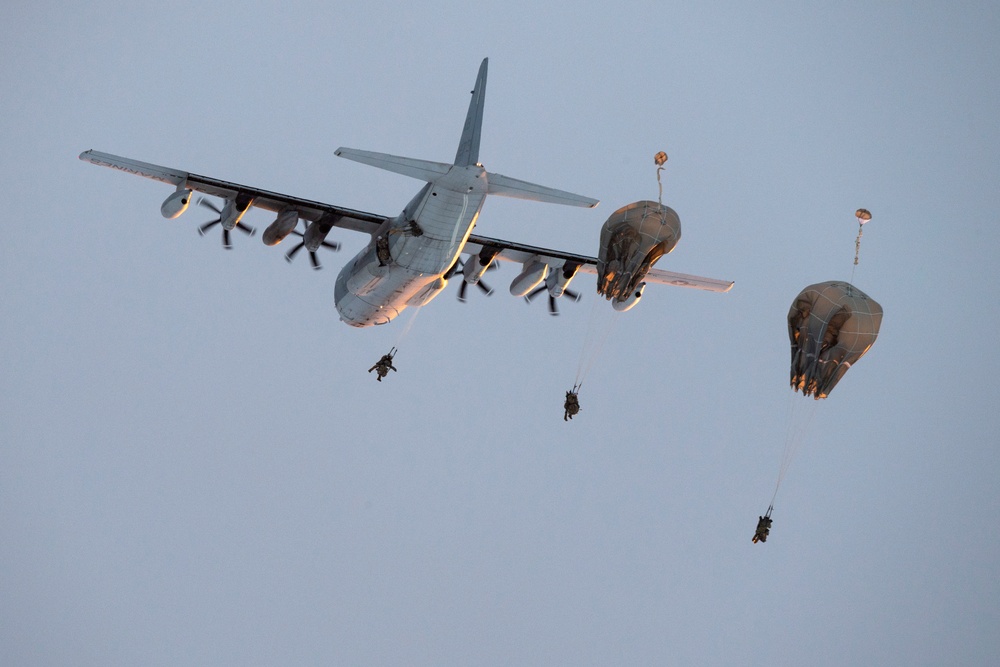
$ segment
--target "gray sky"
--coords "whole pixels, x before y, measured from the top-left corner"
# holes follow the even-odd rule
[[[284,3],[171,3],[156,7],[16,1],[5,6],[0,24],[0,173],[4,186],[0,392],[0,663],[13,665],[392,664],[404,665],[663,664],[725,665],[987,664],[1000,652],[1000,454],[997,447],[997,291],[1000,11],[994,3],[841,3],[813,10],[796,3],[549,3]],[[659,267],[737,281],[729,295],[651,287],[639,307],[619,317],[582,390],[580,417],[564,424],[560,405],[577,372],[586,340],[613,320],[587,276],[574,285],[586,295],[555,318],[506,294],[513,266],[487,277],[498,293],[460,305],[450,290],[426,308],[375,331],[341,325],[332,304],[335,272],[367,239],[334,231],[345,250],[323,256],[324,272],[239,235],[231,253],[195,232],[207,211],[164,221],[158,211],[169,187],[77,161],[90,148],[382,214],[397,214],[420,183],[333,157],[339,145],[447,162],[454,154],[479,61],[491,58],[480,160],[493,171],[602,199],[596,211],[490,198],[476,232],[594,255],[600,226],[618,206],[657,196],[653,154],[666,149],[665,200],[680,213],[685,237]],[[854,282],[886,310],[879,341],[820,405],[778,497],[768,544],[751,545],[754,524],[771,499],[790,416],[810,401],[789,391],[786,313],[793,297],[808,283],[850,278],[857,207],[871,209]],[[399,373],[380,384],[364,371],[393,344]]]

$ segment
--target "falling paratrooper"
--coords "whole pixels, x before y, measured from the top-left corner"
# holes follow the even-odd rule
[[[827,281],[807,286],[795,297],[786,317],[791,351],[790,372],[790,385],[793,390],[816,400],[825,399],[847,372],[871,347],[877,339],[883,316],[882,306],[850,282],[840,281]],[[804,423],[793,428],[793,416],[804,416],[794,409],[790,414],[788,433],[772,501],[767,513],[759,520],[754,542],[765,540],[770,526],[770,516],[777,493],[798,448],[804,440],[808,414]],[[855,214],[859,224],[854,263],[857,266],[862,226],[873,218],[867,209],[858,209]]]
[[[766,542],[772,522],[770,516],[773,510],[773,505],[771,505],[763,516],[759,516],[759,520],[752,541],[753,543],[762,542]]]
[[[397,350],[394,346],[388,353],[382,356],[378,362],[370,368],[368,372],[377,371],[377,381],[381,382],[383,377],[387,376],[389,369],[397,373],[397,369],[392,365],[393,357]]]
[[[570,420],[581,410],[578,397],[580,385],[574,385],[573,389],[568,391],[567,390],[564,405],[564,421]]]

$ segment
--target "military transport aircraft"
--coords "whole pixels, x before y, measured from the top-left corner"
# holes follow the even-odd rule
[[[335,304],[342,321],[360,328],[389,322],[406,308],[426,305],[446,287],[449,279],[459,272],[466,284],[476,285],[497,259],[522,263],[523,269],[509,287],[513,296],[526,296],[542,283],[549,293],[551,309],[578,272],[597,274],[597,258],[471,234],[487,194],[592,208],[598,204],[597,200],[485,171],[479,159],[488,59],[482,60],[454,163],[448,164],[340,147],[335,155],[427,182],[397,217],[391,217],[299,198],[91,150],[80,154],[81,160],[167,183],[177,188],[161,205],[161,215],[172,220],[186,211],[195,191],[225,200],[221,208],[204,199],[200,202],[218,213],[218,218],[200,227],[200,233],[221,223],[223,246],[230,248],[230,230],[238,229],[252,235],[253,231],[242,219],[251,206],[277,214],[263,234],[264,243],[272,247],[293,233],[302,241],[285,255],[289,259],[304,246],[309,252],[314,268],[320,268],[315,253],[322,246],[337,248],[325,238],[334,227],[368,233],[372,240],[340,271],[335,286]],[[644,281],[725,292],[733,283],[647,268]],[[641,298],[641,289],[631,296],[625,310]],[[302,234],[296,230],[300,220],[306,225]]]

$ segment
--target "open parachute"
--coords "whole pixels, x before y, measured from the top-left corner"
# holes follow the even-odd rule
[[[802,290],[794,300],[788,314],[788,328],[791,347],[790,383],[793,389],[818,400],[827,396],[853,364],[864,355],[876,340],[883,315],[882,306],[856,287],[844,281],[829,281],[811,285]]]
[[[648,271],[660,258],[673,250],[681,238],[681,225],[678,214],[671,208],[656,202],[645,200],[632,203],[616,210],[608,219],[602,228],[597,268],[598,273],[597,292],[607,299],[613,299],[616,309],[625,310],[633,304],[631,297]]]

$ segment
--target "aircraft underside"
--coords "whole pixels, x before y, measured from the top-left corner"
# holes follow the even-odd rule
[[[219,205],[202,197],[196,203],[212,210],[216,217],[198,228],[203,235],[212,228],[221,228],[223,248],[232,249],[231,230],[255,234],[243,216],[253,208],[275,216],[261,236],[265,246],[274,247],[290,236],[299,238],[284,255],[289,262],[304,248],[314,269],[322,268],[316,252],[321,248],[336,250],[340,244],[325,239],[334,228],[369,234],[371,242],[339,272],[335,287],[335,304],[343,322],[362,328],[391,321],[407,308],[425,306],[443,290],[451,276],[491,293],[480,280],[486,271],[505,261],[522,267],[509,286],[511,295],[528,299],[547,290],[550,314],[557,314],[555,300],[566,294],[579,298],[568,287],[577,274],[598,274],[598,293],[610,298],[616,310],[627,310],[638,303],[646,283],[660,283],[720,292],[729,291],[733,282],[652,269],[654,262],[672,249],[680,235],[679,220],[671,208],[650,202],[637,202],[617,210],[602,230],[599,258],[471,234],[487,194],[591,209],[599,203],[595,199],[487,171],[479,161],[479,153],[488,60],[482,60],[455,159],[447,163],[342,147],[334,155],[422,181],[424,185],[399,215],[392,217],[308,199],[96,151],[81,152],[81,160],[165,183],[175,188],[159,208],[165,219],[177,219],[191,206],[195,192],[222,200]]]

